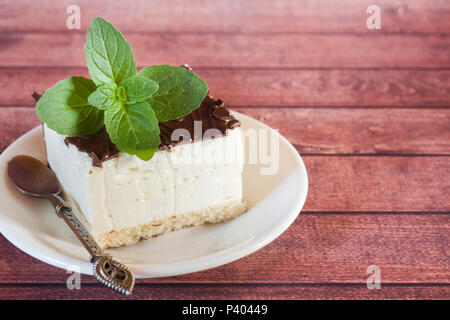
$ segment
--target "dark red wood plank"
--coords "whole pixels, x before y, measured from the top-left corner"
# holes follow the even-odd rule
[[[232,108],[235,110],[255,118],[280,131],[290,142],[294,144],[302,155],[313,154],[409,154],[450,155],[450,109],[305,109],[283,108]],[[0,152],[21,135],[40,123],[32,107],[1,107],[0,112]]]
[[[0,110],[0,154],[5,149],[18,138],[25,133],[41,123],[37,116],[36,116],[34,108],[18,107],[2,107]]]
[[[310,300],[321,299],[345,300],[350,299],[397,299],[401,300],[432,299],[450,299],[450,286],[414,285],[403,286],[399,285],[383,287],[379,290],[370,290],[362,285],[273,285],[247,284],[245,285],[137,285],[132,295],[126,298],[104,287],[97,285],[81,286],[80,290],[69,290],[63,285],[18,285],[10,286],[0,285],[0,299],[110,299],[131,300],[135,299],[170,300],[198,300],[206,300],[210,299],[217,300],[239,300],[244,299],[275,300],[306,299]]]
[[[146,1],[137,0],[121,1],[96,0],[98,1],[80,0],[75,2],[81,9],[82,28],[86,29],[94,16],[101,16],[111,21],[122,31],[135,30],[146,31],[216,31],[277,32],[281,31],[298,32],[374,32],[366,28],[366,8],[374,3],[370,0],[356,0],[336,1],[319,0],[315,1],[265,0],[247,0],[213,1],[191,0],[187,6],[184,0]],[[450,28],[448,16],[450,6],[447,1],[431,0],[402,0],[393,2],[388,0],[378,0],[376,3],[381,9],[382,32],[448,32]],[[0,30],[8,31],[27,30],[62,30],[66,29],[67,8],[73,1],[42,0],[37,2],[32,0],[16,0],[3,3],[0,13]]]
[[[345,67],[433,67],[450,67],[450,36],[392,35],[369,34],[364,36],[352,34],[348,35],[310,35],[285,33],[277,34],[190,33],[186,34],[174,33],[153,33],[124,33],[125,37],[131,44],[137,63],[143,66],[157,64],[170,64],[177,65],[188,63],[197,67],[304,67],[310,68]],[[62,66],[85,67],[84,48],[85,34],[68,30],[56,33],[10,33],[0,34],[0,66]]]
[[[309,174],[309,192],[304,210],[316,211],[450,211],[450,181],[449,177],[450,169],[449,157],[339,157],[305,156],[303,158]]]
[[[294,144],[302,155],[313,154],[441,154],[450,155],[450,109],[344,109],[346,108],[326,109],[303,108],[299,109],[289,108],[234,108],[234,110],[241,112],[257,119],[267,124],[273,128],[279,129],[281,134]]]
[[[384,107],[423,107],[432,106],[436,107],[449,106],[450,96],[450,70],[374,70],[370,69],[354,70],[292,69],[288,70],[276,69],[230,69],[198,68],[197,72],[208,84],[213,95],[222,98],[229,106],[270,106],[343,107],[379,106]],[[0,68],[0,105],[35,105],[31,95],[33,91],[41,92],[60,80],[73,75],[88,76],[87,69],[81,68]]]
[[[448,249],[450,230],[450,214],[433,214],[429,213],[417,214],[305,214],[300,215],[291,227],[277,239],[264,248],[242,259],[220,267],[196,273],[175,277],[155,279],[139,279],[138,283],[286,283],[294,283],[338,283],[365,284],[368,276],[367,267],[371,265],[380,266],[382,283],[443,283],[450,284],[449,253]],[[0,283],[8,284],[31,283],[47,283],[64,284],[68,276],[65,270],[55,268],[28,256],[2,238],[0,242]],[[88,276],[82,276],[83,283],[95,283],[96,280]]]

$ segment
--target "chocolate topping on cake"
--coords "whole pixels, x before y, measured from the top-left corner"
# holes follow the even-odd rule
[[[207,95],[204,99],[199,107],[189,114],[179,119],[165,122],[160,122],[159,125],[161,142],[160,149],[169,150],[175,145],[181,142],[193,142],[194,140],[202,138],[206,130],[211,129],[218,129],[224,136],[227,132],[227,129],[232,129],[240,126],[240,122],[230,114],[229,110],[224,105],[222,99],[214,100],[212,96]],[[101,167],[103,162],[118,156],[119,150],[111,141],[107,132],[104,127],[95,134],[79,137],[66,137],[64,141],[66,145],[71,144],[75,145],[79,151],[86,152],[92,159],[93,166]],[[172,133],[178,129],[185,129],[189,132],[190,137],[184,136],[178,141],[172,141]],[[201,136],[198,136],[199,130],[195,130],[195,121],[201,121]],[[37,102],[41,95],[33,92],[33,96]]]
[[[117,157],[119,152],[118,148],[112,143],[107,132],[106,131],[104,126],[101,130],[94,134],[86,136],[78,137],[67,137],[63,140],[68,147],[69,143],[75,145],[79,151],[85,152],[89,154],[92,159],[92,166],[102,167],[102,162]]]
[[[37,103],[39,100],[42,96],[42,95],[36,92],[33,92],[32,96]]]
[[[220,99],[215,100],[210,96],[206,96],[199,107],[184,117],[175,120],[159,123],[161,142],[160,148],[169,148],[182,141],[172,141],[171,137],[173,132],[178,129],[187,129],[191,137],[189,141],[181,140],[184,142],[190,142],[202,138],[206,130],[211,129],[217,129],[224,135],[226,134],[226,130],[240,126],[240,122],[231,115]],[[199,130],[195,130],[195,121],[201,121],[201,136],[198,136]]]

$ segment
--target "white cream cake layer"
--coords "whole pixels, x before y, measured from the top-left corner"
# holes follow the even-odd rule
[[[44,125],[44,132],[49,165],[59,180],[69,201],[74,207],[74,212],[86,223],[89,230],[95,237],[105,233],[147,224],[155,220],[161,220],[178,215],[204,210],[210,207],[216,207],[222,204],[242,200],[243,143],[241,128],[229,129],[226,136],[196,142],[176,145],[171,151],[159,150],[150,161],[144,161],[134,156],[120,152],[118,157],[102,162],[102,168],[93,166],[91,157],[85,152],[78,151],[76,146],[64,142],[65,136],[61,135]]]

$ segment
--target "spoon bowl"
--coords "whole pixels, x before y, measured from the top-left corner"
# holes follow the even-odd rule
[[[55,174],[45,165],[40,161],[32,157],[24,155],[20,155],[15,157],[8,162],[8,167],[7,169],[9,177],[19,191],[26,194],[34,196],[48,197],[52,195],[58,195],[61,191],[61,187]]]

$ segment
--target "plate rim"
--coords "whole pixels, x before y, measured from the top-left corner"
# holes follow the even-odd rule
[[[298,167],[305,179],[302,181],[305,192],[298,197],[291,207],[296,209],[284,215],[284,219],[281,220],[271,232],[265,232],[265,236],[257,242],[253,241],[233,253],[240,244],[234,246],[211,254],[191,259],[160,265],[170,266],[170,269],[163,273],[152,270],[146,272],[140,265],[138,270],[133,270],[135,274],[136,278],[154,278],[167,277],[197,272],[213,268],[236,261],[264,247],[284,233],[300,214],[306,200],[308,192],[309,182],[307,171],[304,163],[299,153],[291,143],[281,134],[266,124],[256,119],[236,111],[231,111],[237,116],[256,123],[276,133],[281,141],[288,147],[290,153],[294,154]],[[0,212],[0,232],[9,242],[22,251],[36,259],[51,265],[65,270],[78,271],[83,274],[92,275],[92,267],[90,261],[83,261],[58,253],[48,256],[37,248],[31,245],[26,241],[22,241],[13,231],[9,230],[6,223],[1,223],[5,221]],[[0,155],[0,163],[4,162],[7,155],[11,153],[20,142],[35,134],[41,129],[42,123],[23,134],[7,147]],[[73,270],[73,266],[79,266],[79,270]],[[147,269],[151,269],[151,265],[147,265]]]

